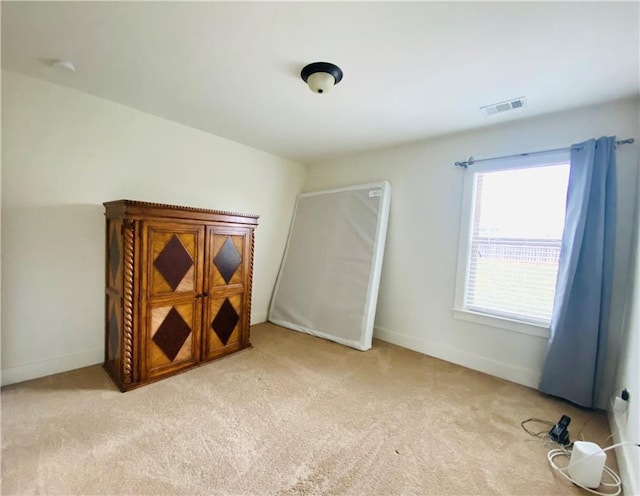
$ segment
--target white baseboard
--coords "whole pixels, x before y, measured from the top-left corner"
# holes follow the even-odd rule
[[[4,386],[71,370],[104,362],[104,347],[93,349],[37,362],[11,367],[3,368],[1,372],[1,385]]]
[[[624,494],[628,496],[636,496],[640,495],[640,467],[633,462],[632,455],[632,450],[638,451],[638,447],[631,445],[626,445],[615,448],[616,458],[620,477],[622,481],[623,489]],[[607,414],[610,430],[613,436],[613,443],[616,444],[624,442],[635,441],[631,439],[625,439],[621,434],[623,428],[618,416],[628,414],[627,412],[617,413],[612,411],[610,404]]]
[[[540,372],[526,369],[489,359],[485,357],[445,346],[378,327],[374,328],[374,337],[390,343],[469,368],[533,388],[537,388],[540,380]]]
[[[104,348],[100,347],[94,349],[36,362],[1,369],[1,379],[0,384],[4,386],[75,369],[104,362]],[[268,311],[260,311],[252,312],[251,317],[251,325],[264,322],[267,320]]]
[[[251,313],[251,317],[250,319],[251,325],[262,323],[267,321],[268,313],[265,309],[264,311],[256,311]]]

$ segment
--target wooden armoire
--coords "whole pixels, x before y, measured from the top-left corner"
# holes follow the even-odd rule
[[[250,322],[254,232],[258,216],[127,200],[104,202],[106,219],[106,259],[105,368],[123,392],[166,377],[250,346],[249,326]]]

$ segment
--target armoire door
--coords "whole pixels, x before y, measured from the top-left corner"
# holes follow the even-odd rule
[[[143,377],[149,378],[192,366],[200,361],[200,343],[204,270],[204,226],[164,222],[149,222],[144,225],[142,242],[145,249],[142,286],[143,332],[142,340]]]
[[[203,332],[203,360],[208,360],[248,346],[248,316],[244,315],[244,308],[247,304],[248,263],[250,256],[250,232],[243,229],[208,227],[207,234],[206,293]]]

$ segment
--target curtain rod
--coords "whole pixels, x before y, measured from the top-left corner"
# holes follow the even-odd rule
[[[509,155],[492,157],[488,158],[475,160],[473,157],[469,157],[469,160],[460,162],[455,162],[455,166],[466,168],[471,165],[482,162],[499,159],[522,157],[541,154],[545,154],[564,151],[569,151],[574,147],[566,147],[562,148],[543,150]],[[616,141],[616,145],[631,144],[636,140],[632,138]]]

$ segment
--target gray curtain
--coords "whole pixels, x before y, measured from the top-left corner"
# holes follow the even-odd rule
[[[595,408],[599,390],[601,386],[605,359],[613,275],[616,212],[615,137],[602,137],[572,146],[569,182],[567,196],[567,209],[550,331],[550,339],[539,388],[541,392],[564,398],[582,406]]]

